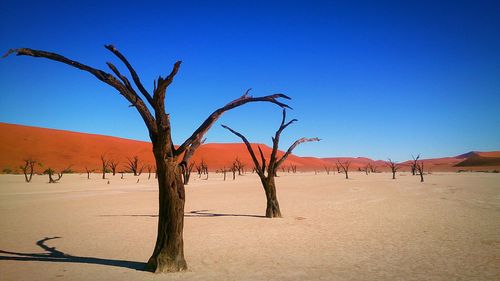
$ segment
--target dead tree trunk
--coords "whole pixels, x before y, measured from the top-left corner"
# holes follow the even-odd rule
[[[91,173],[95,170],[91,170],[86,167],[85,168],[87,175],[87,179],[90,179],[90,173]]]
[[[111,63],[106,63],[113,74],[100,70],[70,59],[55,53],[25,48],[9,50],[4,56],[15,53],[19,56],[41,57],[60,62],[89,73],[116,90],[138,111],[148,130],[153,146],[153,153],[155,158],[158,175],[159,203],[158,230],[156,244],[152,255],[148,261],[146,269],[157,273],[162,272],[181,271],[187,268],[183,252],[183,225],[185,196],[181,170],[180,166],[185,165],[202,142],[202,138],[216,121],[227,111],[251,102],[271,102],[283,108],[289,107],[276,99],[281,98],[290,99],[287,95],[277,94],[259,97],[249,96],[249,89],[245,94],[213,112],[179,147],[175,148],[171,138],[171,131],[170,118],[165,109],[165,97],[167,88],[173,81],[181,64],[180,60],[175,63],[171,72],[167,77],[159,77],[155,80],[152,94],[146,90],[135,70],[124,56],[112,45],[104,46],[115,55],[126,67],[129,72],[136,87],[136,90],[127,78]],[[151,113],[150,108],[155,112]]]
[[[345,174],[346,179],[350,178],[348,176],[349,167],[350,165],[350,161],[346,161],[343,163],[342,164],[339,160],[338,163],[338,169],[341,168]],[[340,174],[340,171],[339,172]]]
[[[114,175],[115,177],[117,166],[118,166],[118,162],[115,160],[109,160],[109,166],[111,169],[113,177]]]
[[[27,159],[23,161],[25,162],[24,166],[20,166],[20,167],[23,172],[25,177],[25,180],[28,184],[32,179],[34,171],[34,166],[37,162],[35,160],[31,159]]]
[[[392,174],[392,179],[396,179],[396,177],[395,176],[397,171],[400,167],[397,163],[393,161],[389,158],[387,164],[388,167],[390,167]]]
[[[417,162],[416,167],[416,168],[420,176],[421,180],[421,182],[424,182],[424,162],[422,161],[419,162]]]
[[[411,164],[411,169],[412,175],[416,175],[417,167],[417,162],[420,157],[420,155],[417,155],[415,158],[412,154],[412,158],[413,160]]]
[[[255,165],[255,169],[261,180],[266,196],[267,201],[266,214],[267,218],[281,217],[281,213],[277,197],[274,177],[275,178],[277,170],[291,153],[295,147],[304,142],[319,141],[319,138],[302,138],[295,141],[281,158],[277,160],[277,155],[280,136],[283,130],[288,126],[298,120],[294,119],[286,123],[286,110],[283,108],[282,120],[279,128],[272,139],[273,141],[273,147],[268,164],[260,147],[258,146],[261,162],[258,161],[253,149],[245,136],[224,125],[221,126],[223,127],[242,139],[245,144],[250,155]]]
[[[105,155],[101,155],[100,157],[101,161],[102,177],[102,179],[105,179],[106,171],[109,165],[109,160],[105,159]]]
[[[53,170],[50,168],[49,168],[45,171],[46,175],[47,173],[49,178],[49,183],[56,183],[62,178],[63,174],[63,172],[57,173]],[[55,172],[58,177],[56,180],[53,176]]]

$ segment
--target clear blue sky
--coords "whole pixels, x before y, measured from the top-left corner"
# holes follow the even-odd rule
[[[296,149],[296,154],[303,156],[365,156],[377,159],[408,159],[411,154],[421,153],[425,158],[454,155],[473,150],[500,150],[500,1],[269,1],[145,1],[115,1],[3,1],[0,11],[0,49],[3,53],[10,48],[27,47],[52,51],[107,71],[105,61],[119,62],[102,45],[113,43],[134,65],[149,90],[158,74],[167,75],[176,59],[184,61],[180,72],[168,91],[167,110],[172,116],[174,142],[180,143],[216,108],[241,95],[247,88],[252,87],[254,96],[282,92],[292,97],[290,117],[300,120],[284,132],[280,148],[286,149],[295,138],[320,136],[323,142],[304,144]],[[0,61],[0,121],[5,122],[148,140],[147,131],[138,114],[112,89],[88,74],[61,64],[41,59],[12,56]],[[251,141],[269,144],[280,119],[280,109],[268,104],[252,104],[227,113],[208,134],[208,142],[240,142],[237,138],[219,126],[222,122],[245,134]]]

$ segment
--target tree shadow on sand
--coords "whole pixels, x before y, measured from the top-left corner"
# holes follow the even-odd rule
[[[45,242],[53,239],[57,239],[62,237],[47,237],[36,242],[36,245],[45,250],[45,253],[23,253],[0,250],[0,260],[25,261],[59,262],[64,263],[76,263],[93,264],[111,266],[120,267],[144,271],[146,263],[122,260],[105,259],[92,257],[83,257],[70,255],[55,249],[57,248],[45,245]]]
[[[261,215],[245,214],[234,214],[220,213],[208,212],[211,210],[193,210],[195,211],[185,212],[185,217],[246,217],[261,218],[265,218],[267,217]],[[136,217],[158,217],[158,215],[149,215],[143,214],[145,215],[137,214],[132,214],[128,215],[99,215],[102,217],[113,217],[117,216]]]

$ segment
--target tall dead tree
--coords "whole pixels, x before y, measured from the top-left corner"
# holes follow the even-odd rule
[[[248,96],[249,90],[242,96],[217,109],[194,131],[192,135],[176,148],[172,142],[170,117],[165,110],[165,97],[167,88],[173,81],[181,64],[180,60],[175,63],[171,72],[167,77],[159,77],[155,80],[152,94],[146,90],[136,72],[124,55],[111,45],[105,45],[106,49],[110,51],[126,66],[139,93],[134,88],[128,79],[111,63],[106,63],[114,75],[67,58],[58,54],[50,52],[25,48],[9,50],[4,56],[15,53],[19,56],[41,57],[62,63],[87,72],[93,75],[98,79],[118,91],[138,112],[147,127],[152,144],[158,174],[159,202],[158,228],[156,243],[152,254],[146,265],[146,270],[157,272],[168,272],[185,270],[187,268],[183,250],[183,233],[185,192],[180,165],[186,165],[196,150],[200,145],[203,137],[220,116],[227,111],[251,102],[271,102],[283,108],[289,107],[276,99],[282,98],[290,99],[287,95],[277,94],[259,97]]]
[[[266,213],[266,217],[270,218],[277,217],[281,217],[281,213],[276,193],[275,180],[276,172],[279,167],[299,144],[306,142],[319,141],[319,138],[301,138],[295,141],[281,158],[277,160],[277,155],[280,136],[284,129],[297,120],[296,118],[286,123],[286,110],[283,108],[282,120],[279,128],[272,139],[273,143],[272,151],[268,163],[266,163],[266,160],[260,146],[258,146],[261,162],[259,163],[252,147],[246,137],[230,128],[228,126],[222,125],[223,127],[242,139],[245,144],[250,155],[254,163],[256,172],[259,176],[265,192],[267,201]]]
[[[331,167],[329,166],[324,166],[324,168],[328,176],[330,173]],[[316,172],[316,169],[315,170]]]
[[[424,162],[422,161],[420,161],[416,163],[416,169],[418,172],[420,176],[421,180],[421,182],[424,182],[424,176],[423,178],[424,172]]]
[[[101,163],[102,175],[102,179],[105,179],[106,172],[108,168],[109,164],[109,160],[105,158],[105,156],[103,153],[100,157]]]
[[[240,176],[243,175],[245,165],[243,163],[237,156],[235,160],[233,163],[234,166],[238,172],[239,177]]]
[[[400,167],[400,166],[397,162],[393,161],[392,161],[389,157],[388,162],[386,162],[387,166],[390,167],[392,174],[392,179],[396,179],[396,177],[395,176],[397,171]]]
[[[340,171],[340,167],[345,174],[346,179],[348,179],[348,175],[349,167],[351,162],[350,161],[346,161],[342,163],[343,162],[338,161],[338,168]]]
[[[412,175],[416,175],[417,169],[417,161],[419,160],[420,156],[421,155],[417,155],[415,158],[413,155],[411,155],[413,160],[411,163],[411,169]]]
[[[34,166],[38,162],[30,158],[24,160],[24,166],[20,166],[20,168],[23,172],[25,177],[25,181],[28,183],[31,181],[34,173]]]

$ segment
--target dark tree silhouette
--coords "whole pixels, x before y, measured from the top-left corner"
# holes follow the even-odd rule
[[[424,162],[422,161],[418,161],[416,164],[416,169],[418,172],[420,176],[421,180],[421,182],[424,182],[424,176],[423,178],[424,172]]]
[[[56,172],[49,167],[49,168],[44,171],[45,174],[48,174],[49,179],[49,183],[56,183],[62,178],[64,171],[64,170],[59,173]],[[57,175],[57,178],[55,178],[53,177],[54,173]]]
[[[319,141],[319,138],[300,138],[294,142],[279,160],[277,156],[280,136],[284,129],[297,120],[294,119],[286,123],[286,110],[284,109],[283,111],[281,124],[274,137],[272,138],[273,146],[268,164],[260,147],[258,146],[261,162],[259,163],[252,147],[246,137],[230,128],[228,126],[222,125],[223,127],[242,139],[245,144],[250,155],[255,165],[255,169],[261,180],[261,182],[265,191],[267,202],[266,213],[266,217],[270,218],[277,217],[281,217],[281,213],[276,193],[275,180],[276,172],[279,167],[299,144],[306,142]]]
[[[231,171],[233,176],[233,180],[235,180],[236,177],[237,165],[234,161],[231,167]]]
[[[237,171],[239,176],[243,175],[245,165],[241,161],[237,156],[233,164]]]
[[[389,158],[387,162],[386,163],[388,167],[390,167],[392,174],[392,179],[396,179],[396,177],[395,176],[397,171],[400,167],[400,166],[397,162],[393,161]]]
[[[100,157],[101,161],[102,177],[102,179],[105,179],[106,172],[108,168],[109,164],[110,164],[108,159],[106,159],[104,154],[103,153]]]
[[[331,167],[327,166],[324,166],[324,168],[328,176],[330,173]],[[315,171],[316,173],[316,168]]]
[[[411,169],[412,175],[416,175],[417,169],[417,162],[420,157],[420,155],[418,155],[415,157],[412,155],[413,162],[412,160],[411,165]]]
[[[34,167],[37,162],[37,161],[30,158],[24,160],[24,166],[20,166],[20,168],[23,172],[25,177],[25,181],[28,183],[31,181],[34,173]]]
[[[128,79],[111,63],[107,63],[113,74],[100,70],[51,52],[26,48],[14,49],[9,50],[4,56],[15,53],[19,56],[41,57],[62,63],[87,72],[93,75],[99,80],[115,89],[137,110],[147,127],[152,144],[158,175],[159,199],[159,208],[157,239],[153,252],[146,266],[147,270],[158,273],[163,272],[181,271],[187,268],[183,250],[183,233],[185,194],[184,184],[182,180],[182,170],[178,165],[186,165],[196,150],[200,145],[205,134],[220,117],[225,112],[251,102],[271,102],[283,108],[289,107],[276,99],[280,98],[291,99],[287,96],[282,94],[276,94],[260,97],[253,97],[248,95],[249,89],[244,95],[217,109],[177,148],[172,143],[170,117],[165,110],[165,99],[167,87],[173,82],[181,64],[180,60],[175,63],[169,75],[165,78],[160,76],[155,80],[152,94],[145,89],[137,73],[124,55],[111,45],[104,46],[111,52],[126,66],[139,93],[134,88]]]
[[[364,166],[363,170],[367,176],[369,173],[369,165],[371,164],[366,164],[368,165]]]
[[[341,168],[339,164],[337,163],[339,162],[335,163],[338,175],[339,174],[341,173]]]
[[[85,168],[87,175],[87,179],[90,179],[90,173],[94,172],[95,170],[94,169],[90,169],[86,167]]]
[[[338,168],[340,171],[340,167],[345,174],[347,180],[348,179],[348,175],[349,167],[351,162],[349,161],[347,161],[343,162],[343,163],[338,160]]]
[[[370,172],[373,173],[377,173],[377,166],[374,165],[370,163],[369,166]]]
[[[141,161],[139,160],[138,156],[133,156],[132,158],[128,158],[127,156],[127,161],[126,165],[129,171],[133,173],[134,176],[138,176],[141,174],[144,167],[143,165],[140,165]]]
[[[119,162],[113,159],[110,159],[109,162],[109,166],[111,169],[113,177],[114,175],[115,177],[117,167],[119,163]]]

